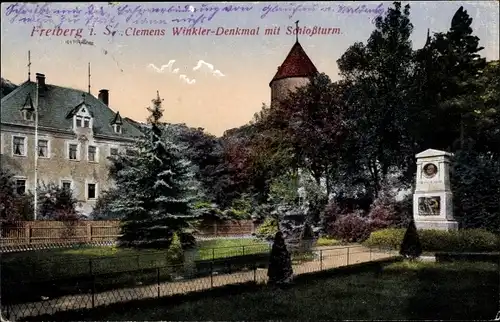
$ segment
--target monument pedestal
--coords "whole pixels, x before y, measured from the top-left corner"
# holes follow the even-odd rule
[[[436,230],[444,230],[449,231],[454,230],[458,230],[458,222],[454,221],[442,220],[431,220],[423,221],[425,220],[421,220],[419,221],[415,221],[415,224],[417,229]]]
[[[450,188],[449,173],[449,159],[452,155],[446,152],[430,149],[416,155],[417,159],[417,175],[416,188],[413,199],[413,211],[415,224],[418,229],[457,230],[458,225],[453,216],[453,196]]]

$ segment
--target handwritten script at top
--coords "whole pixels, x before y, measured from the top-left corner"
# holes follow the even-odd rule
[[[334,14],[380,16],[384,11],[383,4],[355,4],[351,5],[337,4],[333,2],[325,5],[313,3],[299,4],[290,3],[276,4],[267,4],[257,8],[250,4],[201,4],[197,3],[191,4],[150,4],[146,5],[138,4],[121,4],[87,5],[79,3],[71,4],[65,4],[63,8],[55,3],[16,3],[8,5],[4,11],[5,18],[11,23],[36,25],[47,27],[60,27],[75,24],[93,27],[100,25],[111,25],[116,29],[121,23],[136,25],[166,25],[171,24],[192,27],[212,21],[218,16],[232,14],[248,14],[256,12],[261,20],[279,15],[286,15],[290,20],[298,13],[328,12]]]

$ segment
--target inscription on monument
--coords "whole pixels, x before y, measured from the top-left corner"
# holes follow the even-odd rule
[[[429,164],[424,165],[423,169],[423,173],[426,178],[433,178],[437,173],[437,167],[436,165],[432,163],[427,163]]]
[[[421,216],[439,216],[440,214],[440,208],[441,204],[439,196],[436,196],[432,197],[420,197],[418,200],[418,215]]]

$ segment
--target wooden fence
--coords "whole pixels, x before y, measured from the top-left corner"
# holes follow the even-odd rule
[[[51,221],[28,221],[24,222],[19,222],[13,225],[3,225],[1,228],[0,246],[37,245],[42,244],[65,243],[97,243],[114,242],[120,234],[119,221],[81,221],[73,222]],[[232,221],[228,222],[206,221],[202,222],[198,229],[197,235],[201,237],[236,236],[249,235],[254,232],[255,226],[251,220],[245,220],[243,221]]]

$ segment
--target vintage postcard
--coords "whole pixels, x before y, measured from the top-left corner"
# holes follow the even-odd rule
[[[0,183],[1,321],[140,320],[331,320],[500,319],[499,275],[500,223],[500,122],[499,1],[157,2],[126,2],[15,2],[1,4],[1,156]]]

